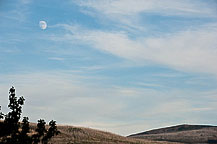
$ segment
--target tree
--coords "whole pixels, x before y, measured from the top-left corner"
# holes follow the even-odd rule
[[[5,131],[0,133],[0,134],[3,138],[0,139],[1,144],[2,143],[9,144],[35,144],[40,143],[47,144],[50,139],[54,136],[59,134],[60,133],[57,129],[56,122],[52,120],[49,124],[49,128],[47,131],[45,127],[46,123],[43,119],[38,120],[37,127],[35,130],[35,134],[31,135],[30,136],[29,118],[24,116],[22,122],[19,122],[21,117],[22,111],[22,107],[24,103],[25,100],[23,96],[17,98],[15,93],[15,89],[13,86],[9,91],[9,104],[8,106],[11,111],[6,114],[2,114],[4,113],[0,112],[0,119],[4,119],[3,123],[2,128]],[[1,106],[0,109],[1,111]]]

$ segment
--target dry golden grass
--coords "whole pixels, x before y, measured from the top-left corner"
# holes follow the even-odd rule
[[[106,132],[98,130],[96,130],[88,128],[79,127],[69,126],[58,126],[58,129],[61,133],[58,135],[52,138],[49,144],[177,144],[179,143],[166,142],[160,141],[162,142],[157,141],[140,139],[133,138],[129,138],[125,137],[110,133],[111,132]],[[30,123],[30,131],[29,135],[31,135],[35,132],[36,124],[34,123]],[[2,131],[1,127],[0,126],[0,131]],[[49,127],[47,126],[46,126],[47,128]],[[0,138],[1,140],[1,136]]]
[[[121,136],[107,132],[96,130],[88,128],[79,127],[67,126],[58,126],[58,129],[62,132],[59,135],[54,137],[50,142],[50,143],[57,144],[175,144],[177,143],[163,142],[164,141],[158,142],[160,141],[147,140],[131,138],[129,138]]]
[[[195,130],[178,131],[176,132],[161,133],[155,134],[149,134],[137,135],[131,136],[131,137],[143,139],[158,140],[171,141],[175,141],[177,142],[197,144],[202,143],[217,143],[217,127],[211,127],[207,128],[203,128]]]

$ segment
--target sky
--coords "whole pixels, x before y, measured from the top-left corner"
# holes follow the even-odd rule
[[[125,136],[131,134],[151,129],[180,124],[206,124],[217,125],[217,6],[217,0],[94,0],[66,0],[62,1],[56,0],[0,0],[0,104],[4,113],[8,112],[7,106],[8,102],[8,91],[11,86],[16,87],[17,96],[23,95],[26,99],[23,111],[23,116],[28,116],[31,122],[37,122],[41,117],[47,121],[53,119],[59,124],[63,124],[93,128],[107,131]],[[40,28],[39,21],[45,21],[47,25],[46,29]]]

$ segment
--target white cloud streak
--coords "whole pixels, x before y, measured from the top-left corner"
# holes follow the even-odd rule
[[[86,30],[78,27],[67,25],[61,25],[66,29],[71,32],[62,37],[52,37],[52,40],[57,40],[69,41],[73,43],[77,43],[78,42],[92,46],[92,47],[107,53],[110,53],[119,57],[138,62],[138,63],[153,62],[157,64],[161,64],[171,68],[183,71],[192,72],[200,72],[209,73],[217,75],[217,67],[215,63],[217,60],[217,46],[217,28],[215,23],[212,24],[209,24],[190,30],[169,34],[162,35],[158,37],[140,37],[136,39],[132,39],[128,37],[127,33],[123,32],[118,32],[96,31]]]
[[[216,8],[217,4],[210,4],[203,1],[181,0],[84,0],[78,1],[72,1],[82,7],[81,12],[100,19],[100,21],[105,21],[112,20],[119,27],[134,33],[139,31],[143,33],[148,31],[148,30],[141,21],[147,20],[141,15],[146,14],[152,14],[162,16],[174,16],[192,18],[217,18],[217,10]]]
[[[206,3],[200,1],[178,0],[132,0],[83,0],[81,1],[77,1],[77,2],[80,6],[92,8],[98,11],[102,12],[106,15],[112,15],[116,14],[123,15],[134,15],[138,13],[147,12],[158,13],[162,15],[177,15],[184,16],[182,15],[189,16],[197,16],[212,17],[216,17],[216,12],[214,8]]]
[[[64,61],[64,58],[58,57],[50,57],[47,59],[51,60],[60,61]]]
[[[63,36],[58,37],[54,36],[49,39],[57,41],[68,41],[66,42],[85,44],[104,52],[112,54],[116,56],[143,64],[147,62],[152,62],[156,64],[160,64],[170,68],[186,72],[199,72],[217,75],[217,67],[215,63],[217,60],[217,40],[217,23],[208,23],[206,24],[176,32],[163,34],[153,37],[154,36],[144,36],[144,37],[135,35],[136,38],[130,38],[127,31],[90,30],[78,25],[59,24],[55,27],[62,27],[69,31]],[[98,1],[86,0],[88,1],[75,1],[82,7],[88,7],[93,9],[105,16],[114,17],[115,15],[116,21],[121,22],[124,18],[129,22],[128,29],[132,24],[138,30],[143,30],[146,28],[141,28],[139,23],[133,21],[132,17],[137,17],[138,14],[144,12],[149,12],[170,15],[209,17],[216,16],[216,10],[209,4],[201,1],[197,2],[186,0],[182,1],[178,0],[167,0],[163,1],[157,0],[137,0],[133,1],[129,0],[120,0],[112,1],[114,0],[106,1],[108,0]]]
[[[136,36],[136,38],[132,39],[128,36],[128,30],[124,31],[115,31],[111,32],[105,31],[96,31],[86,30],[77,26],[62,25],[67,29],[74,35],[66,34],[63,39],[73,42],[80,41],[102,51],[107,52],[122,58],[128,59],[142,63],[149,61],[167,66],[174,69],[190,72],[203,72],[217,75],[217,67],[215,63],[217,60],[217,40],[217,30],[216,23],[208,23],[206,24],[176,32],[164,34],[153,37],[140,37]],[[88,11],[99,13],[99,18],[105,17],[113,19],[120,23],[119,26],[127,25],[128,28],[133,27],[138,31],[145,31],[145,27],[141,27],[141,23],[140,23],[134,19],[142,13],[156,13],[159,15],[169,15],[185,17],[216,17],[217,12],[214,4],[207,3],[202,1],[178,0],[133,0],[135,1],[129,0],[84,0],[75,2],[83,8],[92,8]]]

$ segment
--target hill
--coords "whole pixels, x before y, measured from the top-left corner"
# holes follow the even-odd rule
[[[58,135],[53,137],[49,143],[52,144],[177,144],[179,143],[167,142],[151,140],[148,140],[132,138],[125,137],[110,133],[111,132],[106,132],[92,129],[88,128],[79,127],[69,126],[58,126],[58,129],[61,133]],[[36,124],[35,123],[31,123],[30,125],[31,133],[34,133],[34,129],[36,128]],[[0,123],[0,131],[3,135],[4,130],[2,128],[3,124],[1,120]],[[1,140],[1,136],[0,138]]]
[[[173,142],[192,143],[213,143],[217,144],[217,128],[216,126],[202,125],[189,125],[183,124],[185,125],[180,125],[169,127],[152,130],[128,136],[129,137],[134,138],[145,139],[163,141]]]
[[[106,132],[92,129],[88,128],[79,127],[67,126],[58,126],[58,130],[62,131],[61,132],[61,134],[57,136],[54,137],[51,141],[51,143],[66,144],[70,144],[74,143],[79,144],[178,144],[178,143],[158,141],[148,140],[132,138],[125,137],[110,133],[111,132]]]

